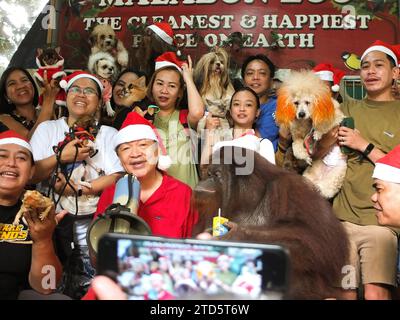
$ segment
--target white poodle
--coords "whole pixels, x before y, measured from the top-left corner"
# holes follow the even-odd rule
[[[330,88],[316,75],[311,71],[301,70],[303,71],[293,71],[288,79],[283,82],[281,87],[278,92],[278,96],[276,118],[278,125],[283,126],[289,129],[291,133],[293,141],[292,145],[294,156],[298,159],[307,161],[309,167],[304,171],[303,176],[312,182],[317,188],[320,193],[326,198],[332,198],[341,188],[347,167],[347,158],[341,151],[339,146],[335,144],[326,156],[322,159],[312,161],[310,151],[307,147],[320,139],[326,133],[340,124],[344,117],[343,113],[340,110],[339,103],[331,97]]]

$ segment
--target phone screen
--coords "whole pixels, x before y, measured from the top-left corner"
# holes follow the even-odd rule
[[[131,236],[114,234],[103,237],[100,242],[98,260],[98,269],[101,274],[108,274],[112,273],[114,278],[128,295],[129,299],[136,300],[207,299],[281,299],[287,286],[288,264],[288,257],[286,251],[279,246],[213,241],[167,239],[148,236]]]

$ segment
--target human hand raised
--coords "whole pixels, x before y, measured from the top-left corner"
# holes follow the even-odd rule
[[[50,100],[55,101],[57,95],[61,89],[60,88],[58,85],[58,81],[56,79],[52,79],[49,81],[48,82],[47,75],[47,70],[44,71],[43,84],[43,92],[42,92],[44,101],[45,100]]]
[[[191,58],[189,54],[186,61],[188,62],[184,62],[182,66],[182,75],[186,84],[189,82],[193,82],[193,63]]]
[[[217,128],[220,127],[220,118],[216,117],[213,117],[211,113],[209,113],[206,118],[206,123],[205,128],[209,130],[212,130]]]

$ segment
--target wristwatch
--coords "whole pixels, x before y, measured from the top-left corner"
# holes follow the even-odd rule
[[[374,148],[375,147],[374,144],[370,143],[369,143],[365,150],[361,153],[365,156],[363,157],[368,157],[368,156]]]

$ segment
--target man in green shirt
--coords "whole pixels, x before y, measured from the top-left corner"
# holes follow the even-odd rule
[[[347,231],[351,245],[350,264],[354,267],[355,281],[349,285],[342,284],[348,298],[357,298],[357,289],[360,284],[364,285],[364,299],[390,299],[390,291],[396,283],[397,235],[395,231],[386,227],[378,225],[371,197],[374,192],[372,178],[375,162],[400,143],[400,102],[395,100],[391,90],[393,82],[399,75],[399,66],[400,54],[396,47],[377,41],[362,54],[360,77],[368,95],[362,100],[348,100],[342,105],[342,109],[346,116],[354,117],[355,129],[340,127],[338,133],[338,141],[340,146],[347,146],[355,151],[348,157],[348,167],[344,183],[341,190],[333,201],[333,208],[336,215],[343,223]]]

